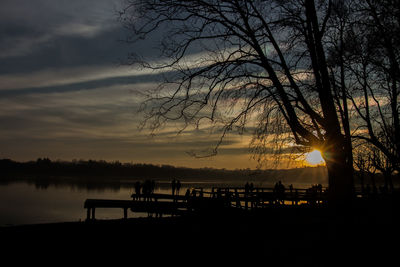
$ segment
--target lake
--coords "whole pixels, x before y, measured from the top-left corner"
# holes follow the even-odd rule
[[[86,211],[84,208],[84,201],[89,198],[116,199],[131,200],[131,195],[134,190],[128,187],[93,189],[87,189],[81,188],[71,185],[56,186],[52,185],[45,188],[38,187],[36,184],[20,183],[13,183],[5,185],[0,185],[0,226],[45,223],[86,220]],[[101,219],[105,219],[122,218],[123,214],[122,210],[116,209],[98,209],[96,212],[96,218]],[[155,191],[158,193],[165,193],[170,192],[166,186],[162,187],[158,186]],[[128,216],[133,217],[145,216],[145,214],[134,214],[129,211]],[[181,191],[186,190],[185,185],[183,185]]]
[[[19,182],[5,184],[0,184],[0,226],[28,224],[78,221],[86,219],[86,209],[84,209],[84,201],[89,198],[132,200],[131,196],[134,191],[133,186],[110,187],[96,188],[96,186],[88,188],[71,185],[51,185],[43,187],[33,183]],[[123,211],[119,209],[96,209],[96,219],[117,219],[123,217]],[[195,183],[182,183],[180,194],[184,194],[187,188],[198,187],[209,188],[218,183],[205,183],[197,182]],[[155,193],[171,193],[170,184],[167,182],[156,182]],[[128,217],[138,217],[147,216],[147,214],[135,214],[128,210]]]
[[[13,182],[6,184],[0,184],[0,226],[45,223],[82,221],[86,219],[86,209],[84,209],[84,203],[86,199],[111,199],[132,200],[130,196],[134,193],[133,180],[129,183],[121,185],[112,185],[106,186],[98,184],[91,184],[86,186],[70,184],[47,184],[20,182]],[[180,194],[184,194],[187,188],[192,188],[201,187],[207,190],[214,186],[244,186],[243,182],[222,181],[220,182],[199,182],[182,182],[182,186]],[[96,211],[96,219],[118,219],[123,217],[123,209],[102,209],[98,208]],[[155,193],[171,193],[170,182],[164,181],[156,181]],[[139,214],[128,211],[128,218],[148,216],[144,213]],[[295,188],[306,188],[311,184],[294,183]],[[255,183],[255,186],[273,187],[273,184]]]

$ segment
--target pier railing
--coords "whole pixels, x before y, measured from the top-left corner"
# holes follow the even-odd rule
[[[187,213],[206,212],[209,210],[215,210],[227,208],[234,209],[244,209],[246,210],[264,208],[273,206],[290,205],[324,205],[327,201],[327,195],[326,190],[313,188],[307,189],[292,189],[279,192],[273,188],[254,188],[250,189],[242,187],[214,187],[209,190],[205,190],[202,188],[194,188],[187,191],[185,195],[159,194],[132,194],[132,200],[87,199],[83,205],[87,210],[87,220],[95,219],[95,212],[96,208],[119,208],[123,210],[123,215],[126,220],[128,211],[146,213],[157,216],[168,215],[178,215]]]

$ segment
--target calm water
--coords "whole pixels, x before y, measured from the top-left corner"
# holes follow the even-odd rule
[[[114,199],[131,200],[131,195],[134,191],[133,187],[102,188],[104,189],[83,188],[71,185],[66,185],[60,186],[52,185],[43,187],[38,185],[21,182],[4,185],[0,185],[0,226],[43,223],[80,221],[86,219],[86,209],[84,209],[84,201],[89,198]],[[231,183],[221,183],[198,182],[194,183],[182,183],[180,194],[184,194],[187,188],[201,187],[206,190],[214,186],[242,186],[245,184]],[[96,219],[117,219],[123,217],[123,209],[102,209],[98,208],[96,211]],[[158,193],[171,193],[170,183],[166,182],[157,182],[155,192]],[[147,214],[139,214],[128,211],[128,217],[138,217],[147,216]],[[305,184],[293,184],[298,188],[304,188]],[[258,184],[254,185],[261,186],[271,187],[274,185]]]
[[[86,219],[86,209],[84,209],[84,201],[89,198],[114,199],[131,200],[131,195],[134,190],[128,187],[122,187],[118,189],[98,189],[92,190],[84,189],[72,186],[50,186],[43,188],[27,183],[12,183],[7,185],[0,185],[0,226],[43,223],[53,222],[78,221]],[[96,209],[96,219],[106,219],[123,218],[123,213],[122,209]],[[170,193],[169,184],[158,184],[155,190],[156,193]],[[184,194],[187,188],[199,186],[199,183],[193,184],[189,184],[183,183],[180,194]],[[146,214],[136,214],[128,210],[128,217],[137,217],[146,216]],[[204,188],[210,187],[210,184],[204,184]]]

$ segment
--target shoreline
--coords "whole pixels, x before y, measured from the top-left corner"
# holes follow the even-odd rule
[[[107,257],[117,258],[123,255],[141,258],[145,255],[175,255],[188,256],[199,260],[208,259],[213,256],[219,259],[233,260],[247,257],[251,260],[267,260],[278,264],[274,266],[327,266],[321,262],[330,263],[335,262],[342,265],[350,260],[354,260],[355,266],[360,266],[363,259],[366,267],[373,260],[393,260],[396,254],[399,235],[398,218],[388,221],[361,219],[356,216],[340,217],[324,213],[317,214],[313,211],[295,213],[279,210],[279,212],[264,214],[219,214],[196,216],[153,218],[137,218],[72,222],[49,223],[0,227],[0,234],[3,244],[7,244],[6,251],[15,251],[37,254],[44,253],[70,255],[75,258],[82,257],[91,259],[95,261]],[[385,266],[382,261],[375,266]],[[279,264],[283,259],[286,264]]]

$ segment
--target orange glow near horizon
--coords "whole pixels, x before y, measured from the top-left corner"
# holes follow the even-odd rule
[[[310,165],[312,166],[321,165],[325,164],[325,162],[322,156],[321,151],[314,149],[316,150],[314,150],[310,152],[306,153],[305,157],[305,161]]]

